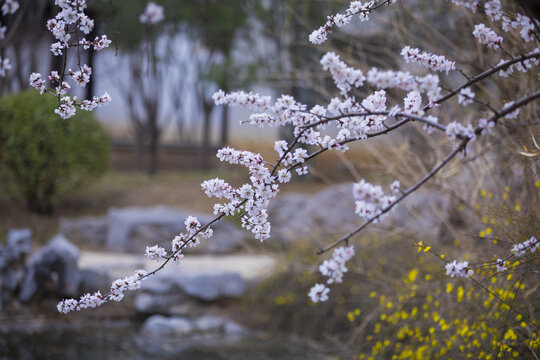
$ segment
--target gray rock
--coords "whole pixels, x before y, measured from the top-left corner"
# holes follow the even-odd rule
[[[158,244],[165,247],[170,247],[170,242],[175,235],[185,230],[183,221],[190,215],[172,207],[159,206],[155,207],[143,208],[134,207],[119,209],[110,209],[108,216],[108,227],[106,239],[106,245],[109,250],[119,251],[142,252],[150,244]],[[232,251],[238,248],[246,236],[244,232],[229,222],[222,221],[213,225],[214,237],[208,241],[203,243],[196,248],[189,250],[194,252],[203,251],[217,253],[223,253]],[[203,224],[213,219],[211,215],[192,214]]]
[[[209,315],[207,316],[203,316],[194,320],[193,325],[195,331],[206,333],[211,332],[222,332],[226,323],[229,321],[228,319],[220,316],[215,316]]]
[[[141,334],[144,336],[155,338],[167,337],[185,335],[191,333],[193,329],[192,323],[188,319],[180,317],[167,317],[160,315],[153,315],[144,321],[141,327]]]
[[[9,268],[5,269],[5,271],[0,274],[1,281],[0,282],[3,288],[12,294],[16,291],[22,281],[24,277],[24,269],[17,267],[13,268]]]
[[[135,310],[140,313],[147,314],[185,315],[189,315],[192,308],[191,304],[186,303],[186,295],[180,292],[169,294],[159,294],[159,295],[143,292],[141,292],[136,295],[134,303]]]
[[[174,293],[179,290],[174,283],[173,278],[180,275],[175,275],[167,273],[162,272],[154,276],[150,277],[142,283],[142,291],[154,295],[162,295]]]
[[[80,278],[79,293],[92,293],[98,291],[106,291],[110,288],[112,280],[107,272],[99,269],[88,268],[80,270],[81,280]]]
[[[171,272],[164,272],[150,278],[143,283],[142,290],[144,293],[151,294],[157,297],[173,294],[184,294],[192,298],[209,302],[230,298],[239,298],[244,295],[247,289],[247,283],[239,274],[228,272],[211,274]],[[148,299],[144,299],[143,301],[148,301]]]
[[[16,259],[20,259],[32,252],[32,245],[31,243],[32,233],[31,229],[12,229],[8,232],[6,244],[6,250],[9,251],[11,257]]]
[[[163,341],[179,335],[186,335],[193,339],[201,339],[206,336],[219,335],[237,336],[247,334],[245,328],[226,317],[220,316],[208,315],[197,318],[191,320],[187,318],[175,316],[167,317],[160,315],[153,315],[144,321],[140,330],[141,335]]]
[[[39,251],[32,255],[26,270],[24,278],[21,285],[21,289],[19,297],[22,302],[28,302],[38,295],[49,289],[63,296],[72,296],[77,295],[81,279],[81,275],[77,266],[77,262],[79,255],[79,250],[62,235],[58,235],[53,238]]]
[[[434,237],[438,235],[439,227],[443,219],[447,216],[448,202],[444,195],[427,189],[420,189],[405,199],[390,212],[388,218],[389,219],[384,222],[393,228],[401,228],[403,231],[413,233],[415,237],[419,238],[428,237]]]
[[[200,300],[209,301],[216,301],[225,298],[239,298],[244,295],[247,289],[247,284],[243,278],[238,274],[234,273],[222,273],[218,274],[208,274],[186,275],[175,277],[173,281],[181,290],[190,296]]]
[[[359,225],[362,221],[359,216],[355,213],[355,203],[352,195],[353,183],[345,183],[333,186],[319,192],[312,197],[306,206],[305,211],[321,231],[334,233],[339,232],[346,232],[352,227]]]
[[[352,196],[353,183],[346,183],[330,187],[311,196],[303,194],[286,194],[271,202],[269,214],[271,222],[280,225],[272,227],[272,238],[287,242],[298,238],[316,235],[326,236],[346,232],[360,225],[363,221],[355,212],[354,198]],[[384,223],[394,229],[399,228],[403,231],[413,233],[416,237],[438,236],[443,218],[447,218],[449,213],[449,201],[443,194],[425,189],[420,189],[397,206],[389,214]]]
[[[330,187],[314,195],[298,194],[286,194],[271,202],[269,214],[272,223],[280,225],[272,227],[272,238],[287,242],[299,238],[312,236],[316,234],[325,235],[343,232],[359,224],[361,220],[355,213],[355,207],[352,195],[352,182]]]
[[[32,233],[30,229],[13,229],[8,232],[6,246],[0,245],[0,310],[4,309],[4,305],[8,303],[18,295],[16,295],[24,276],[24,270],[27,255],[32,252],[31,237]]]
[[[83,217],[79,218],[62,218],[60,221],[60,233],[73,241],[96,247],[104,246],[106,241],[108,221],[107,217]]]
[[[9,258],[7,254],[6,248],[0,243],[0,271],[1,271],[8,267],[8,264]]]
[[[309,234],[314,225],[313,221],[308,217],[303,217],[303,211],[309,200],[309,195],[292,193],[279,196],[270,202],[269,211],[269,216],[270,220],[273,225],[271,235],[273,241],[288,242],[297,238],[300,233],[303,237]]]
[[[248,330],[242,326],[232,321],[227,321],[224,325],[223,331],[225,335],[230,336],[243,336],[249,334]]]

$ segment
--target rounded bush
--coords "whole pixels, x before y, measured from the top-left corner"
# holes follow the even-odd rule
[[[55,97],[40,94],[34,91],[28,91],[0,98],[0,178],[3,184],[9,183],[17,193],[25,199],[29,210],[40,213],[51,213],[54,204],[62,195],[103,174],[106,170],[108,162],[108,139],[102,127],[92,114],[81,110],[76,116],[66,120],[61,119],[54,111],[57,105]]]

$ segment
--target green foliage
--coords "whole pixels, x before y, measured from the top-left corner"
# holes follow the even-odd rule
[[[247,14],[242,3],[238,1],[208,0],[194,2],[190,0],[170,0],[164,2],[165,7],[170,10],[171,18],[177,19],[187,24],[189,28],[196,36],[201,41],[204,46],[211,50],[219,51],[224,54],[228,54],[232,47],[234,36],[238,29],[245,25],[247,18]]]
[[[79,111],[76,116],[67,120],[62,119],[53,112],[57,102],[53,97],[39,94],[33,90],[0,99],[0,177],[4,188],[7,183],[12,184],[18,195],[25,199],[29,210],[41,213],[50,213],[54,204],[61,194],[74,189],[90,180],[98,177],[106,171],[108,160],[108,140],[104,131],[98,122],[91,114]]]
[[[108,1],[101,1],[93,4],[92,9],[96,14],[98,18],[107,19],[113,10],[115,16],[106,23],[106,33],[113,34],[112,38],[124,52],[137,51],[142,43],[150,37],[168,31],[186,30],[198,40],[207,48],[226,54],[230,52],[235,34],[239,28],[245,25],[247,18],[247,14],[241,2],[237,1],[209,0],[200,1],[184,0],[156,0],[155,2],[165,8],[165,20],[149,27],[142,24],[138,21],[139,15],[143,12],[146,2],[142,1],[120,1],[114,2],[113,7]]]

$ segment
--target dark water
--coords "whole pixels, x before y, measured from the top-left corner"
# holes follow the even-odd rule
[[[149,341],[138,336],[137,331],[138,325],[130,322],[109,322],[81,325],[55,325],[29,331],[11,330],[0,333],[0,360],[59,360],[63,359],[90,360],[126,359],[141,360],[157,359],[200,360],[281,360],[287,359],[304,360],[331,359],[329,355],[320,353],[301,343],[283,339],[253,337],[243,338],[181,338],[164,341]]]

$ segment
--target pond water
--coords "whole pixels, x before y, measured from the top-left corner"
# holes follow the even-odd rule
[[[30,331],[11,330],[0,333],[0,360],[59,360],[63,359],[90,360],[128,359],[139,360],[159,359],[198,360],[281,360],[289,359],[302,360],[316,360],[331,359],[330,355],[317,352],[304,344],[290,340],[255,337],[232,339],[211,339],[185,340],[179,338],[173,342],[148,342],[138,336],[137,332],[138,324],[126,321],[119,321],[77,325],[55,324]]]

